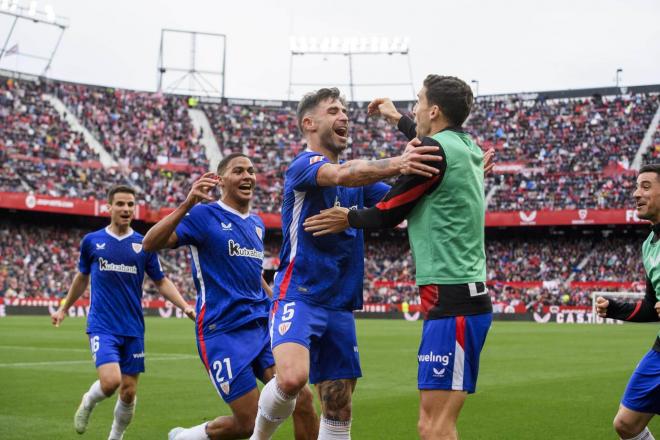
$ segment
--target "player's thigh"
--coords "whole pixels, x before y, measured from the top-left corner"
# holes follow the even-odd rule
[[[446,427],[451,430],[455,425],[468,393],[464,391],[440,390],[420,390],[420,424],[427,424],[435,428]]]
[[[270,318],[270,332],[272,349],[275,361],[279,384],[290,391],[296,391],[306,383],[309,377],[310,367],[310,348],[315,340],[322,334],[325,329],[326,322],[324,310],[299,301],[278,300],[273,305]]]
[[[256,389],[256,379],[253,364],[268,344],[268,335],[265,323],[261,325],[253,321],[240,328],[224,334],[219,334],[207,339],[198,342],[198,348],[203,362],[206,368],[212,383],[223,400],[229,404]]]
[[[113,394],[115,390],[120,387],[122,378],[119,362],[109,362],[101,365],[97,368],[97,373],[103,392],[107,395]]]
[[[145,352],[144,337],[120,337],[120,367],[122,375],[138,375],[145,371]]]
[[[253,389],[240,397],[232,401],[228,404],[234,417],[241,426],[251,429],[253,428],[258,409],[259,393],[258,388],[253,388]]]
[[[351,311],[327,311],[327,323],[325,331],[320,338],[312,342],[310,353],[310,383],[315,384],[326,381],[332,381],[342,379],[356,379],[362,376],[354,317]]]
[[[425,321],[423,325],[422,336],[418,353],[418,389],[423,390],[447,390],[475,392],[480,362],[480,356],[492,319],[492,314],[488,313],[477,315],[449,317]]]
[[[645,426],[653,415],[660,413],[660,354],[652,349],[642,358],[631,376],[622,399],[620,408],[615,419],[615,426],[619,425],[635,427],[640,426]]]

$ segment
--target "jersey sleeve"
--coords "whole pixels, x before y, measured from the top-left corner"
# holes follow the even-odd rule
[[[146,264],[145,271],[150,278],[154,281],[159,281],[165,277],[160,261],[156,252],[148,252]]]
[[[403,115],[398,122],[397,127],[410,141],[417,136],[416,128],[416,124],[409,116]]]
[[[441,183],[447,167],[446,155],[440,143],[426,136],[422,141],[422,146],[440,146],[439,151],[433,154],[441,156],[444,160],[425,163],[438,169],[439,173],[429,178],[417,175],[405,175],[399,176],[394,185],[387,193],[384,198],[373,207],[359,210],[351,210],[348,214],[348,223],[355,228],[366,228],[373,229],[394,227],[403,221],[421,198],[435,190]]]
[[[607,310],[606,317],[631,322],[649,322],[660,321],[660,317],[655,309],[656,297],[656,293],[651,281],[647,276],[646,281],[646,290],[645,297],[633,304],[621,302],[609,297],[605,297],[609,302]]]
[[[190,245],[197,246],[204,241],[204,212],[206,208],[202,205],[196,205],[191,211],[187,213],[176,228],[175,232],[177,236],[177,247],[185,245]]]
[[[86,235],[81,242],[80,250],[80,254],[78,268],[80,273],[87,275],[89,275],[91,271],[91,267],[93,258],[90,245],[90,239],[88,235]]]
[[[380,200],[382,200],[391,188],[390,186],[382,182],[378,182],[364,187],[364,203],[365,207],[372,207],[376,205]]]
[[[330,163],[326,157],[320,154],[310,154],[301,157],[294,161],[289,167],[287,171],[286,176],[290,181],[294,190],[303,191],[318,187],[317,180],[317,174],[319,169],[324,165]]]

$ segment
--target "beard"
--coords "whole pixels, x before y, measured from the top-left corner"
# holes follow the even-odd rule
[[[334,137],[334,132],[331,128],[323,133],[320,137],[321,145],[325,148],[331,151],[336,154],[340,154],[342,152],[347,148],[347,144],[342,144],[337,142]]]

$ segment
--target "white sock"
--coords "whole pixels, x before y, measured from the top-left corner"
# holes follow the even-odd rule
[[[351,421],[341,421],[329,420],[322,416],[321,419],[318,440],[350,440]]]
[[[636,436],[626,440],[655,440],[654,436],[652,434],[649,430],[647,426],[645,429]]]
[[[297,396],[290,396],[284,393],[277,385],[276,379],[272,378],[262,390],[259,400],[259,407],[255,423],[254,432],[250,440],[270,440],[278,426],[286,420],[294,411]]]
[[[137,398],[135,398],[133,402],[129,404],[122,401],[119,397],[114,410],[114,418],[110,435],[109,436],[109,440],[120,440],[131,421],[135,411],[135,407]]]
[[[90,388],[85,394],[83,398],[85,407],[89,408],[94,406],[101,401],[107,398],[107,397],[102,390],[99,379],[92,384]]]
[[[203,424],[192,427],[179,432],[175,438],[177,440],[210,440],[206,432],[206,427],[207,423],[203,423]]]

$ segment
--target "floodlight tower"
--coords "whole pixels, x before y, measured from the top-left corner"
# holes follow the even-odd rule
[[[223,98],[225,94],[226,38],[225,34],[172,29],[162,29],[160,43],[158,61],[158,81],[157,90],[172,93],[179,93],[210,96]],[[184,37],[187,35],[190,39],[190,67],[181,67],[174,62],[172,66],[166,59],[166,53],[168,48],[167,41],[168,37]],[[218,60],[217,67],[204,69],[197,68],[197,60],[201,51],[206,60]],[[199,41],[201,37],[219,44],[215,51],[200,49]],[[170,84],[163,87],[163,77],[168,73],[175,73],[178,77]],[[186,77],[189,81],[188,87],[184,86],[183,81]]]
[[[0,51],[0,61],[6,56],[10,55],[19,57],[28,58],[44,61],[45,65],[44,69],[39,73],[43,76],[47,76],[56,52],[60,44],[64,31],[69,27],[69,19],[61,16],[57,16],[52,6],[46,3],[41,9],[37,1],[31,1],[28,7],[19,4],[19,0],[2,0],[0,3],[0,14],[13,17],[11,26]],[[15,29],[18,23],[24,23],[31,26],[36,26],[43,25],[59,29],[59,33],[55,45],[50,51],[47,56],[37,55],[19,51],[17,43],[8,50],[8,46]],[[34,32],[38,35],[37,31]]]
[[[320,38],[312,37],[301,37],[291,36],[290,41],[290,56],[288,97],[290,101],[293,86],[343,85],[349,87],[350,100],[354,100],[356,87],[391,86],[409,86],[412,93],[411,97],[415,96],[409,50],[410,37],[343,37],[324,37]],[[321,56],[325,59],[329,56],[346,57],[348,61],[348,83],[323,83],[293,82],[294,59],[303,56]],[[355,57],[379,56],[380,55],[398,55],[406,58],[408,69],[408,81],[387,83],[370,82],[364,83],[355,83],[353,61]]]

